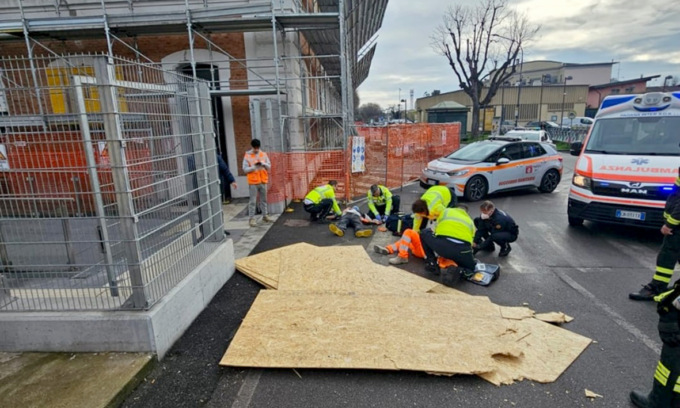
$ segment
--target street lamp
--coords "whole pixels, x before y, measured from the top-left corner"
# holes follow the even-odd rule
[[[574,78],[571,76],[566,76],[565,78],[564,76],[563,89],[562,107],[561,112],[561,117],[559,125],[562,126],[563,124],[564,110],[566,91],[566,83],[569,79],[570,80]]]
[[[522,84],[523,78],[522,79],[523,73],[523,48],[520,42],[518,42],[519,51],[521,52],[520,62],[519,83],[517,95],[517,98],[515,114],[515,127],[518,127],[518,122],[520,106],[520,100]],[[498,37],[506,40],[511,41],[511,46],[516,40],[503,36],[499,34],[492,34],[492,36]]]
[[[666,85],[668,80],[672,80],[673,78],[673,76],[671,75],[669,75],[664,78],[662,93],[666,91]]]

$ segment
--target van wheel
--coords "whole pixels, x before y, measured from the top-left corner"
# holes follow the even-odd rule
[[[488,185],[485,178],[481,176],[473,176],[468,182],[465,187],[464,196],[467,201],[477,201],[483,198],[487,194],[488,190]]]
[[[568,221],[569,225],[573,227],[577,227],[583,225],[585,219],[576,217],[568,216]]]
[[[539,189],[542,193],[550,193],[554,191],[559,184],[560,180],[560,175],[557,170],[551,169],[546,172],[543,177],[540,184]]]

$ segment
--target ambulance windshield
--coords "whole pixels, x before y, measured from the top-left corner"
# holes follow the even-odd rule
[[[585,151],[587,153],[616,154],[649,155],[680,156],[680,116],[657,116],[645,117],[632,117],[602,118],[597,120],[594,125]]]

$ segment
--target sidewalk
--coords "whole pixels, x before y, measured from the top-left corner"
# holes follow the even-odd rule
[[[155,360],[153,355],[142,353],[112,353],[0,353],[0,408],[29,407],[51,407],[88,408],[114,406],[119,405],[153,367]],[[235,199],[231,204],[223,206],[225,229],[231,234],[226,237],[234,241],[234,253],[236,259],[247,256],[264,236],[274,223],[260,223],[251,229],[248,224],[247,199]]]

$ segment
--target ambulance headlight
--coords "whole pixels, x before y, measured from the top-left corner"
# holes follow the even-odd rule
[[[447,174],[452,177],[461,176],[462,176],[468,173],[469,171],[469,169],[465,169],[461,170],[456,170],[448,172]]]
[[[573,178],[573,184],[588,190],[591,190],[592,183],[592,179],[578,174],[575,174]]]

